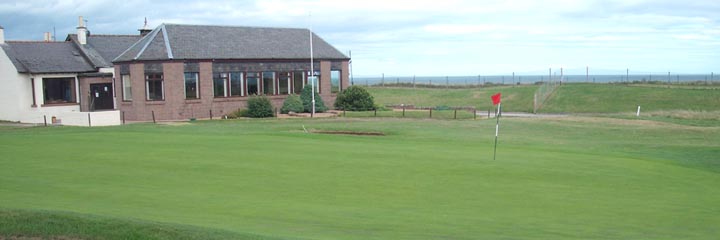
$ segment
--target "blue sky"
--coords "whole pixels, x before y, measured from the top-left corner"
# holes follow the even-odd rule
[[[567,74],[584,74],[587,65],[594,74],[623,74],[628,67],[631,73],[720,73],[720,0],[668,1],[623,0],[619,1],[581,1],[559,0],[538,1],[516,0],[481,1],[446,0],[421,0],[407,1],[377,0],[346,1],[338,0],[311,0],[295,1],[273,0],[238,1],[145,1],[125,0],[120,3],[116,1],[26,1],[5,0],[0,3],[0,21],[8,40],[41,40],[44,32],[51,31],[55,27],[59,40],[74,32],[79,14],[85,16],[92,34],[135,34],[146,16],[151,27],[167,23],[313,28],[316,33],[345,53],[352,51],[354,76],[378,76],[383,73],[389,76],[418,75],[444,76],[546,73],[548,68],[564,68]]]

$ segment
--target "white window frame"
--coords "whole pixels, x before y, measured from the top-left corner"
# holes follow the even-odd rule
[[[187,97],[187,84],[186,86],[187,79],[185,78],[185,74],[189,73],[195,75],[195,90],[196,98],[189,98],[192,99],[200,99],[199,84],[199,73],[197,72],[186,72],[183,74],[184,78],[183,86],[185,99],[189,99]]]
[[[125,101],[131,101],[133,100],[132,89],[132,82],[130,76],[131,75],[126,74],[122,75],[121,74],[122,94],[122,100]]]

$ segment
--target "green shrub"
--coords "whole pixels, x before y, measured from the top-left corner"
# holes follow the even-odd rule
[[[337,95],[335,103],[335,108],[340,109],[352,111],[368,111],[374,109],[374,99],[366,89],[362,87],[358,86],[350,86]]]
[[[304,108],[303,103],[299,95],[289,95],[284,101],[281,109],[281,113],[286,114],[290,112],[292,112],[299,113],[304,111]]]
[[[300,97],[302,101],[304,109],[304,112],[311,112],[312,110],[312,86],[308,84],[303,89]],[[315,104],[316,112],[324,112],[328,110],[319,94],[316,92],[314,93],[315,97]]]
[[[272,105],[268,97],[262,96],[251,96],[248,100],[247,117],[255,118],[259,118],[272,117],[274,116]]]
[[[239,109],[235,111],[228,114],[227,117],[227,118],[232,119],[234,119],[242,117],[248,117],[248,109]]]

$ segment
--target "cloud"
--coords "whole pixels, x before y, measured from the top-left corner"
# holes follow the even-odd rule
[[[6,39],[42,39],[42,33],[56,28],[59,39],[75,31],[78,15],[83,15],[88,21],[88,27],[93,33],[120,34],[135,34],[146,16],[152,27],[164,22],[198,24],[311,28],[342,52],[353,51],[353,72],[360,74],[367,73],[457,75],[498,72],[522,72],[526,69],[540,69],[561,63],[567,68],[591,66],[613,68],[677,68],[672,70],[720,67],[720,53],[716,50],[720,43],[720,0],[681,1],[661,0],[551,0],[545,1],[523,0],[492,0],[482,1],[460,0],[419,0],[415,1],[359,0],[336,1],[332,0],[246,0],[242,1],[200,0],[175,1],[167,0],[146,1],[136,0],[124,0],[121,4],[108,0],[87,1],[73,0],[5,0],[0,3],[0,25],[5,27]]]

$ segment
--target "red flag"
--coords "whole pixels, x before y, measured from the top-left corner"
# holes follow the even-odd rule
[[[498,105],[501,101],[501,93],[496,93],[496,94],[491,96],[492,102],[493,100],[493,105]]]

